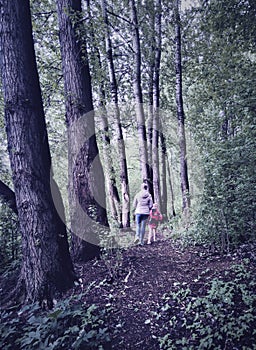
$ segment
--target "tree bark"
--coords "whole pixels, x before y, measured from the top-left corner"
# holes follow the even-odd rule
[[[118,149],[120,160],[120,176],[122,196],[122,227],[126,228],[130,227],[130,197],[129,188],[128,173],[126,155],[125,147],[120,116],[120,113],[118,97],[118,88],[116,78],[113,56],[112,43],[110,33],[109,23],[106,6],[106,0],[101,1],[103,19],[105,24],[105,39],[107,56],[109,75],[111,95],[114,111],[115,129],[116,129],[118,144]]]
[[[99,155],[95,132],[94,113],[93,109],[91,80],[87,55],[86,50],[86,44],[78,34],[79,30],[79,21],[82,15],[81,6],[81,0],[56,0],[59,21],[62,62],[66,100],[66,118],[68,133],[69,171],[69,195],[70,215],[74,258],[77,260],[88,260],[99,256],[100,252],[100,232],[108,226],[106,207],[105,182],[102,166]]]
[[[20,281],[24,281],[26,302],[31,302],[46,299],[51,307],[53,295],[66,290],[74,285],[75,275],[69,252],[65,225],[58,215],[54,205],[51,190],[51,160],[39,81],[33,44],[31,19],[29,1],[9,0],[1,1],[0,46],[2,57],[2,72],[5,108],[5,116],[9,155],[10,159],[19,220],[22,237],[22,246],[23,260],[22,271]]]
[[[176,21],[175,25],[176,39],[175,38],[176,46],[175,62],[176,74],[176,104],[177,108],[178,128],[178,132],[180,152],[180,177],[181,181],[182,201],[182,209],[186,216],[189,214],[190,203],[189,192],[189,182],[188,177],[187,158],[186,146],[185,127],[185,117],[183,105],[182,80],[182,74],[181,51],[181,32],[179,6],[179,0],[176,0],[176,10],[175,8],[176,16]]]

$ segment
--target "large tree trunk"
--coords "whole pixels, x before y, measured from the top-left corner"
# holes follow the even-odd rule
[[[101,4],[102,8],[102,12],[105,25],[105,37],[107,57],[109,74],[110,83],[111,97],[113,103],[114,113],[114,120],[116,132],[117,133],[118,149],[120,161],[120,176],[122,196],[122,227],[126,228],[130,227],[130,198],[128,176],[127,164],[125,148],[121,122],[120,117],[120,113],[118,97],[118,90],[115,71],[113,56],[112,43],[110,33],[109,23],[106,6],[106,1],[102,0]]]
[[[78,35],[79,29],[79,19],[81,19],[81,0],[56,0],[60,31],[60,39],[66,100],[66,117],[68,132],[69,174],[69,195],[70,215],[74,257],[78,260],[87,260],[99,256],[100,250],[100,232],[108,225],[106,209],[105,187],[103,170],[99,157],[98,148],[96,140],[94,118],[91,81],[85,43],[82,40]]]
[[[150,189],[151,194],[152,192],[152,185],[149,181],[150,177],[148,160],[147,149],[147,142],[145,120],[143,101],[142,93],[141,80],[141,50],[140,43],[139,26],[137,16],[137,11],[134,0],[130,0],[131,20],[132,27],[133,45],[134,66],[133,69],[133,87],[135,102],[135,111],[137,119],[137,124],[139,144],[140,160],[140,165],[142,177],[143,181],[148,182]]]
[[[176,103],[177,107],[178,127],[178,132],[180,152],[180,174],[182,197],[182,209],[186,217],[189,213],[190,204],[189,191],[189,183],[188,178],[187,159],[186,144],[185,129],[185,118],[183,106],[182,81],[182,74],[181,51],[181,34],[180,23],[179,4],[179,0],[176,0],[176,21],[175,25],[176,35],[176,53],[175,57],[176,77]]]
[[[17,0],[3,0],[1,4],[0,41],[2,60],[2,71],[5,107],[5,116],[8,145],[21,232],[22,236],[23,262],[21,279],[25,282],[25,291],[26,301],[47,300],[51,304],[52,298],[55,293],[64,291],[73,285],[75,276],[69,252],[65,225],[58,215],[54,205],[50,186],[51,178],[51,161],[42,101],[33,43],[30,9],[28,0],[21,1]]]

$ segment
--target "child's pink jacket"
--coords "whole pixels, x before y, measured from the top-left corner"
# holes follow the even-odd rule
[[[148,222],[150,227],[153,228],[157,228],[158,224],[158,222],[162,220],[163,218],[161,213],[156,209],[154,213],[153,212],[151,208],[149,216],[149,220]]]

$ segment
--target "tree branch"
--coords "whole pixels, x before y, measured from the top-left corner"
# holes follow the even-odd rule
[[[128,19],[109,10],[107,10],[107,13],[115,17],[120,19],[129,24],[131,24],[131,21]]]
[[[9,206],[9,208],[13,210],[17,215],[18,213],[16,203],[15,193],[6,185],[0,180],[0,198],[5,204]]]

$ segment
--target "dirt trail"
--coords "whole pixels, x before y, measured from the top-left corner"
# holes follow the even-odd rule
[[[112,311],[109,321],[109,326],[113,333],[111,348],[121,350],[159,349],[157,334],[154,330],[159,328],[160,319],[157,328],[152,319],[152,313],[157,313],[162,302],[163,295],[178,285],[187,286],[196,294],[201,294],[207,281],[220,276],[234,263],[232,256],[211,256],[198,248],[182,250],[169,239],[156,242],[152,245],[134,246],[106,259],[81,266],[84,289],[92,283],[96,286],[86,293],[86,303],[94,303],[102,308],[111,304]]]

